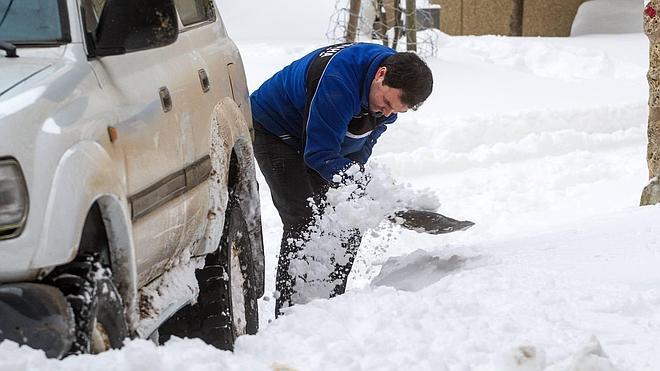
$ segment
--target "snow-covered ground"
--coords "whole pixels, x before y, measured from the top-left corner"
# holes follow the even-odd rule
[[[147,341],[130,341],[123,349],[96,356],[70,357],[61,361],[46,360],[42,353],[7,342],[0,344],[0,370],[430,370],[557,371],[660,370],[660,223],[660,207],[638,207],[639,197],[648,177],[645,160],[648,41],[643,34],[589,34],[568,38],[440,37],[438,55],[428,60],[435,76],[435,92],[418,111],[401,115],[376,147],[372,161],[389,169],[396,180],[435,194],[442,204],[439,211],[454,218],[474,220],[478,225],[467,231],[441,236],[423,235],[385,224],[366,235],[346,295],[330,300],[319,300],[292,308],[287,315],[272,321],[274,272],[281,225],[265,185],[261,187],[264,235],[267,258],[267,297],[260,301],[262,325],[258,335],[238,338],[235,353],[220,351],[195,339],[176,339],[159,348]],[[325,43],[324,34],[334,1],[320,1],[316,11],[284,13],[284,6],[262,0],[236,4],[219,1],[229,30],[241,49],[251,90],[294,58]],[[267,28],[269,13],[279,27],[301,27],[295,31]],[[261,32],[244,24],[246,18],[264,22]],[[302,0],[287,0],[291,10],[309,3]]]

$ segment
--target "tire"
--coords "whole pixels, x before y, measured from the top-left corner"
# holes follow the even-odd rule
[[[72,310],[75,320],[74,341],[68,354],[76,354],[89,353],[96,354],[107,350],[120,348],[123,344],[123,340],[129,335],[127,324],[124,315],[123,303],[112,279],[111,270],[102,266],[98,261],[98,257],[85,255],[62,267],[57,268],[51,275],[50,283],[59,288],[63,293]]]
[[[159,328],[160,343],[164,343],[173,335],[181,337],[199,338],[207,343],[224,350],[233,350],[236,337],[245,334],[255,334],[258,329],[258,312],[254,266],[248,228],[237,202],[230,201],[225,221],[222,240],[218,249],[214,253],[207,255],[204,268],[195,271],[200,290],[197,303],[185,306]]]

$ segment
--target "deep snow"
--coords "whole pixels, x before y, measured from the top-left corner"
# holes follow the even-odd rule
[[[645,163],[648,42],[642,33],[585,35],[569,38],[440,37],[439,54],[428,61],[435,74],[435,92],[419,111],[403,114],[377,145],[372,162],[389,169],[393,178],[412,189],[430,191],[442,204],[438,211],[450,216],[478,222],[474,229],[449,235],[431,236],[402,230],[386,222],[366,235],[346,295],[298,306],[279,319],[272,322],[274,270],[281,226],[265,184],[261,187],[264,235],[267,258],[267,297],[260,302],[262,324],[259,335],[239,337],[234,353],[220,351],[193,339],[175,339],[158,348],[148,341],[129,341],[124,349],[95,356],[70,357],[62,361],[46,360],[42,353],[8,342],[0,343],[0,370],[288,370],[536,370],[557,371],[660,370],[660,233],[660,207],[636,207],[648,174]],[[228,28],[242,52],[251,90],[294,58],[322,44],[333,0],[320,0],[313,10],[302,0],[287,0],[288,14],[281,3],[262,0],[242,3],[219,1]]]

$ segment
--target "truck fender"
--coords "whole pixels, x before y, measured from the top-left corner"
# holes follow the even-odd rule
[[[129,214],[126,198],[126,181],[122,171],[108,153],[99,143],[92,141],[81,141],[67,149],[61,157],[54,174],[51,190],[46,207],[42,232],[39,241],[39,247],[32,258],[31,266],[36,268],[61,265],[72,261],[77,255],[85,220],[92,205],[97,201],[100,206],[110,249],[115,279],[127,307],[129,325],[134,322],[137,315],[135,303],[136,291],[136,270]]]

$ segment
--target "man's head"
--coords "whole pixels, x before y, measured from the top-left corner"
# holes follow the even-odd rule
[[[415,109],[428,98],[431,93],[433,85],[432,72],[423,60],[414,53],[406,52],[399,52],[385,59],[377,71],[371,85],[369,96],[369,109],[373,112],[382,112],[386,117],[394,113],[402,113],[410,109]]]

